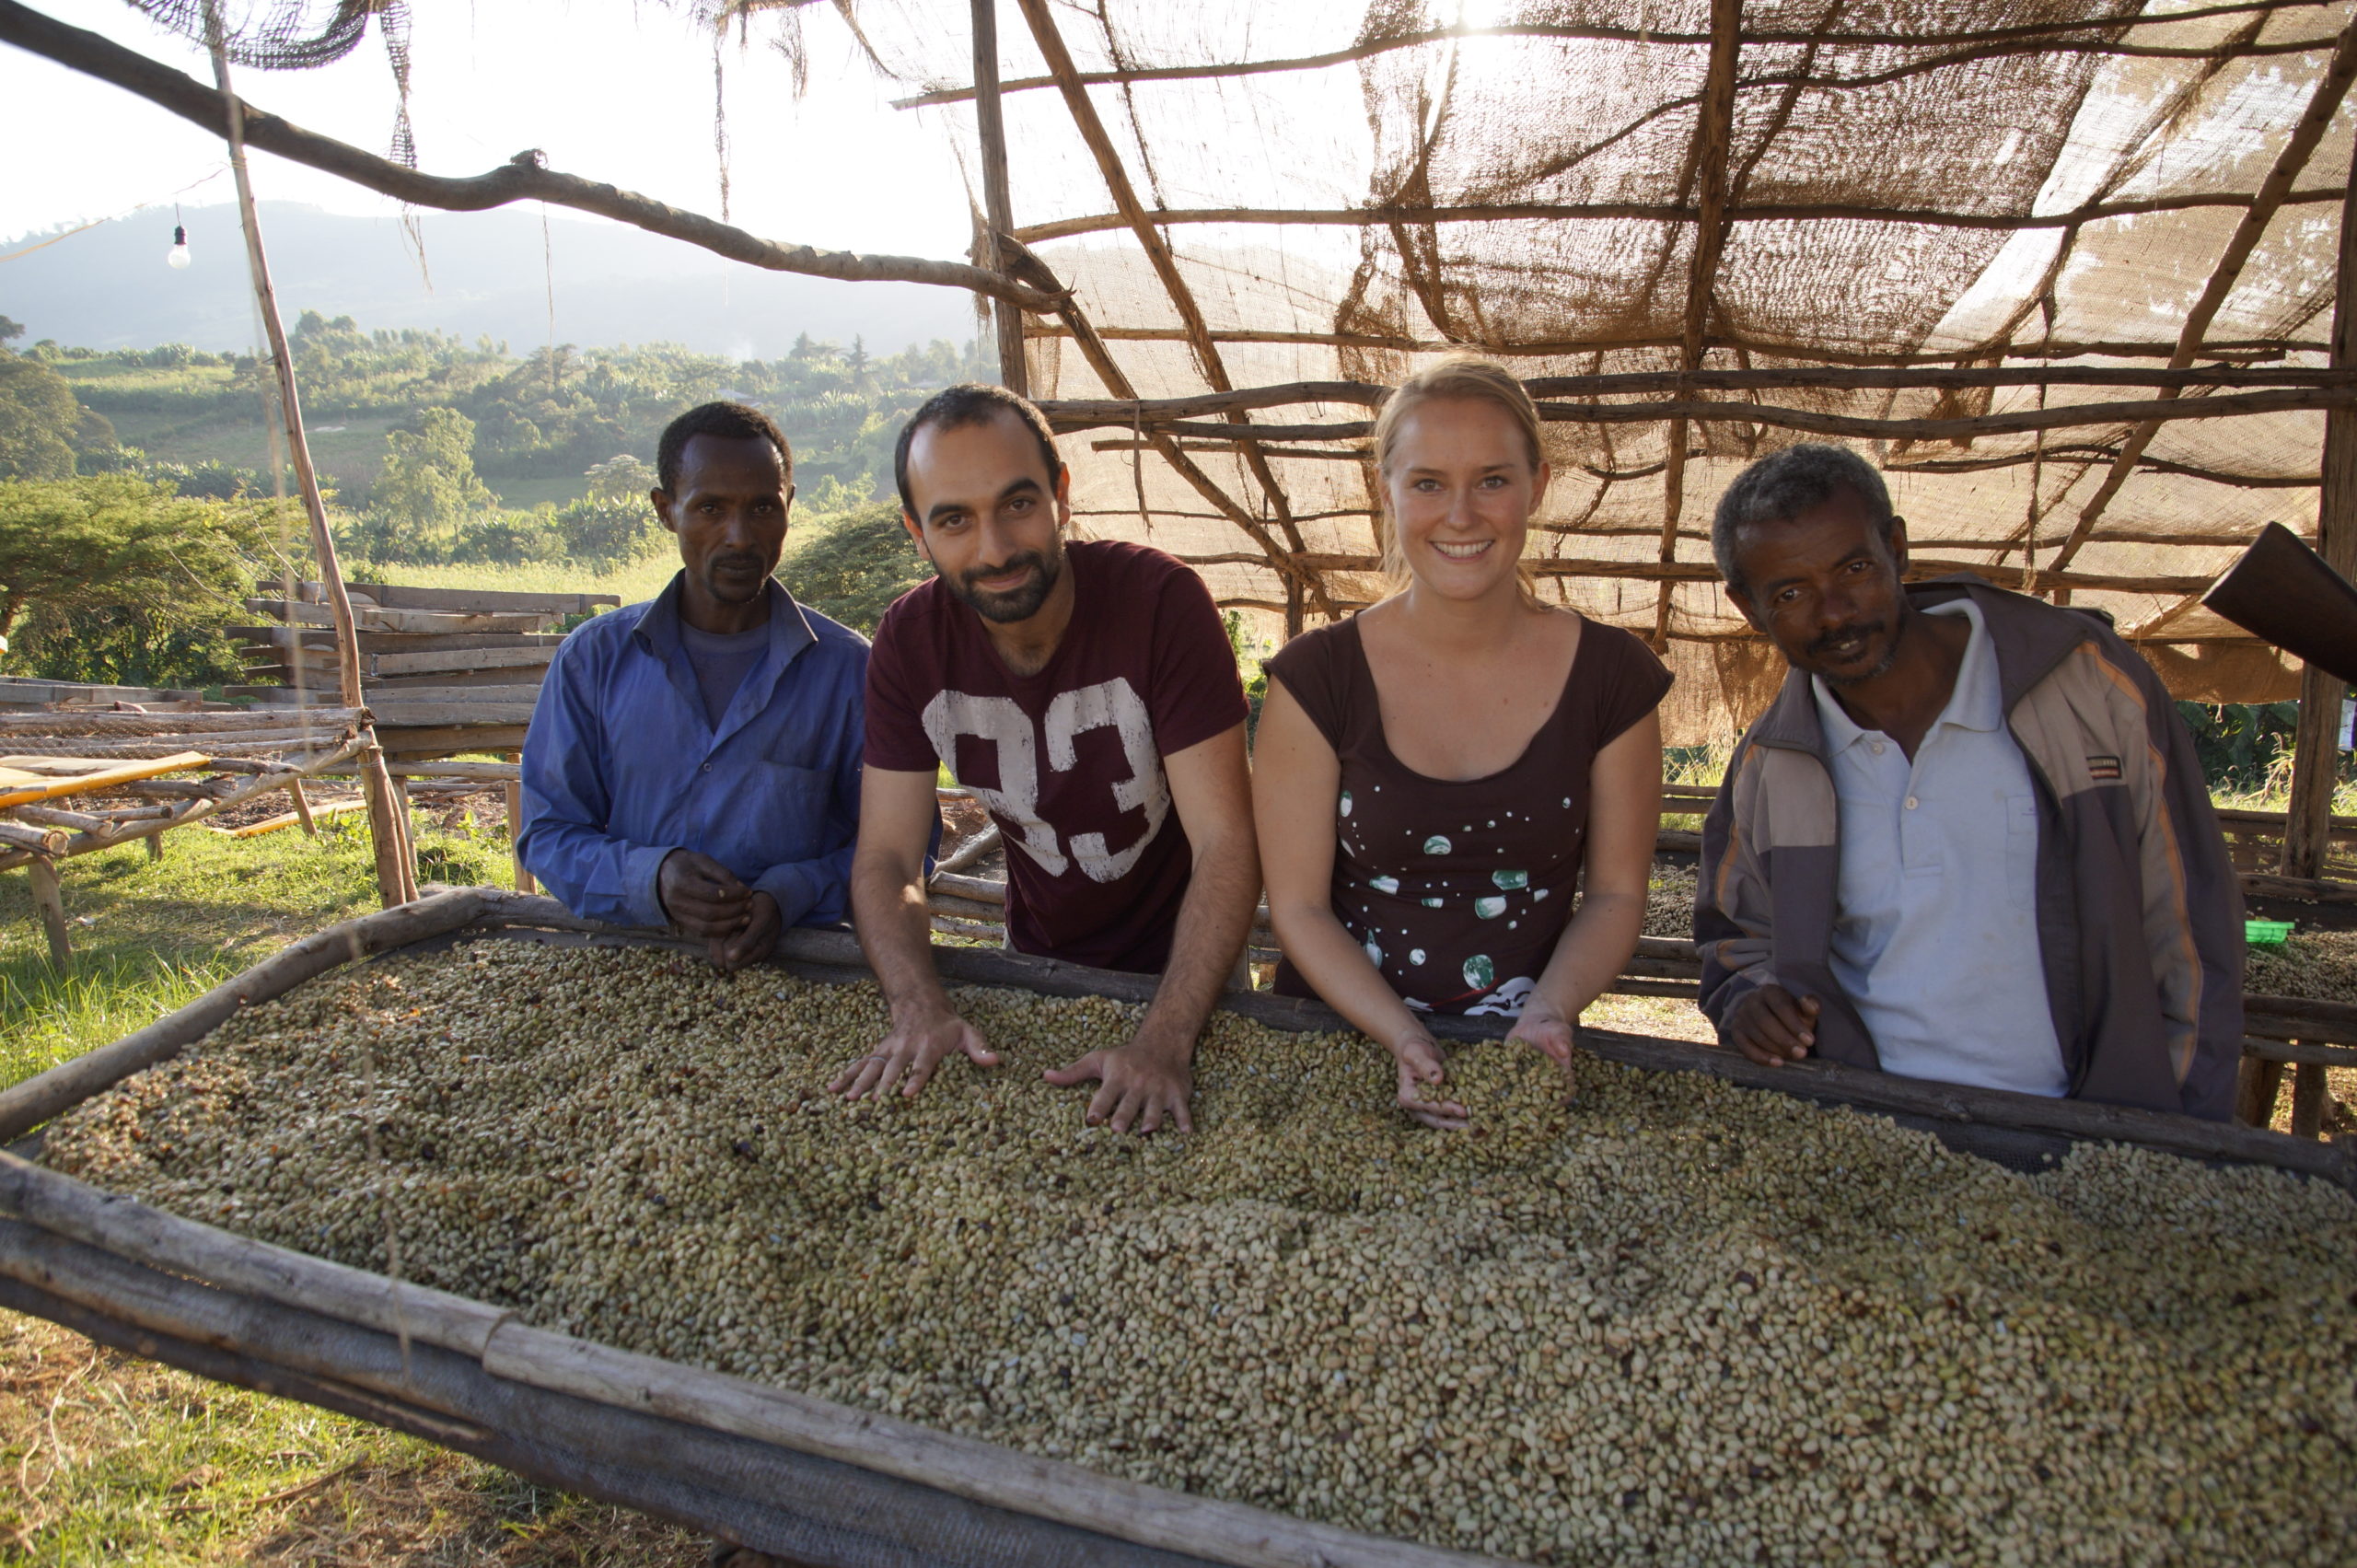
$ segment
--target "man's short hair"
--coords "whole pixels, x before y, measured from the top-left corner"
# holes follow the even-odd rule
[[[758,409],[735,401],[712,401],[695,407],[675,418],[664,431],[658,444],[656,465],[659,487],[668,494],[675,494],[687,443],[695,436],[705,436],[731,439],[767,439],[777,450],[786,481],[792,483],[793,458],[787,440],[773,420]]]
[[[897,490],[905,514],[917,517],[909,479],[909,456],[915,435],[927,426],[952,429],[982,424],[1003,412],[1015,416],[1033,436],[1047,470],[1051,489],[1064,471],[1048,420],[1039,408],[1029,401],[998,385],[962,382],[938,392],[919,408],[900,432],[895,448],[894,470]]]
[[[1722,494],[1713,517],[1713,542],[1717,566],[1730,594],[1747,599],[1749,589],[1736,561],[1737,535],[1742,528],[1790,519],[1829,500],[1845,489],[1857,494],[1887,542],[1895,517],[1887,485],[1875,467],[1850,448],[1821,443],[1801,443],[1779,450],[1747,466]]]

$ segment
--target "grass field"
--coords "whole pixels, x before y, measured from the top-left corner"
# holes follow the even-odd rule
[[[277,1563],[382,1565],[675,1565],[702,1562],[701,1543],[667,1525],[528,1485],[503,1470],[368,1424],[205,1381],[110,1351],[48,1323],[0,1311],[0,1559],[43,1565]],[[160,865],[136,845],[66,862],[62,869],[77,959],[70,978],[52,971],[23,877],[0,877],[0,1082],[11,1083],[138,1028],[301,935],[377,906],[366,830],[351,819],[335,819],[315,842],[292,831],[241,842],[192,829],[171,834]],[[421,867],[431,879],[468,883],[505,878],[506,840],[420,828]]]

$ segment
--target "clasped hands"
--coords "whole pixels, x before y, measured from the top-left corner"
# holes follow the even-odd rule
[[[1167,1123],[1181,1133],[1192,1131],[1188,1101],[1191,1089],[1191,1039],[1162,1039],[1149,1022],[1128,1045],[1092,1051],[1068,1065],[1044,1071],[1044,1081],[1061,1087],[1094,1081],[1099,1085],[1086,1111],[1088,1125],[1110,1124],[1116,1132],[1155,1132]],[[904,1098],[921,1092],[943,1061],[960,1053],[979,1068],[995,1066],[1001,1059],[977,1028],[943,1002],[921,1005],[896,1017],[893,1028],[873,1052],[852,1063],[829,1086],[847,1098],[882,1098],[897,1085]]]
[[[705,854],[686,849],[675,849],[665,858],[658,871],[656,890],[659,902],[673,923],[689,935],[706,939],[711,961],[725,973],[770,956],[784,930],[783,915],[772,895],[750,889],[726,866]]]
[[[1412,1120],[1430,1128],[1451,1131],[1467,1129],[1472,1120],[1463,1104],[1428,1097],[1424,1088],[1446,1081],[1442,1052],[1433,1035],[1415,1024],[1388,1045],[1398,1065],[1398,1106]],[[1525,1043],[1538,1048],[1564,1072],[1566,1098],[1576,1089],[1573,1056],[1575,1040],[1574,1022],[1541,993],[1535,991],[1527,998],[1513,1029],[1505,1036],[1505,1044]]]

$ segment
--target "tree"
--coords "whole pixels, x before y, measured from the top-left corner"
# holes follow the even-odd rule
[[[798,600],[864,633],[870,633],[892,601],[927,579],[932,573],[903,528],[897,501],[872,503],[837,516],[796,519],[780,574]]]
[[[216,505],[177,496],[170,488],[124,473],[53,482],[0,481],[0,635],[8,638],[11,664],[43,678],[198,686],[235,677],[240,666],[218,629],[243,615],[238,600],[251,589],[251,565],[266,544],[261,507]]]
[[[616,564],[656,553],[665,540],[666,532],[654,512],[648,494],[658,480],[651,465],[625,452],[587,470],[588,494],[558,512],[556,522],[569,557],[589,564]]]
[[[82,412],[71,386],[44,363],[10,354],[0,354],[0,480],[63,480],[75,472],[75,438],[80,426]]]
[[[435,541],[456,531],[465,519],[494,505],[494,497],[476,474],[472,455],[475,424],[455,409],[435,407],[422,411],[415,432],[397,431],[387,436],[388,449],[371,493],[378,543],[393,551],[429,549]]]
[[[0,343],[5,343],[24,335],[27,331],[25,326],[4,314],[0,314]]]

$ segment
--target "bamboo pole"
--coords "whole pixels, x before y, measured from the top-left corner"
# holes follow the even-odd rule
[[[1695,222],[1699,208],[1681,203],[1601,202],[1576,203],[1536,203],[1423,206],[1396,203],[1316,209],[1223,207],[1155,209],[1154,222],[1167,226],[1219,225],[1386,227],[1515,222],[1631,221],[1673,224]],[[1875,223],[2008,233],[2082,226],[2089,222],[2209,208],[2252,209],[2259,198],[2238,192],[2204,193],[2112,201],[2057,214],[1996,215],[1937,208],[1877,206],[1867,203],[1745,203],[1730,207],[1728,217],[1734,223]],[[1129,226],[1118,211],[1021,226],[1015,235],[1026,244],[1120,230]],[[2342,194],[2336,186],[2286,191],[2276,204],[2291,206],[2328,203]],[[1754,80],[1746,86],[1772,86],[1769,80]]]
[[[2084,403],[2059,403],[1964,417],[1915,418],[1850,415],[1755,402],[1683,399],[1663,401],[1618,403],[1540,401],[1537,410],[1545,423],[1620,425],[1675,421],[1763,425],[1864,440],[1967,441],[1984,436],[2125,424],[2220,419],[2340,407],[2357,401],[2357,386],[2276,388],[2187,400],[2164,398]],[[1337,421],[1297,424],[1235,424],[1135,417],[1091,422],[1136,428],[1144,434],[1232,442],[1364,441],[1372,435],[1372,421]]]
[[[1003,237],[1013,234],[1007,153],[1000,98],[996,0],[971,0],[972,42],[976,103],[986,223],[979,263],[992,272],[1004,272]],[[993,302],[1002,385],[1020,396],[1029,396],[1023,317],[1019,308],[1003,299]]]
[[[2174,352],[2174,342],[2108,340],[2037,342],[2026,344],[1984,341],[1962,349],[1863,351],[1736,335],[1712,337],[1708,346],[1830,366],[1867,367],[1956,366],[2007,360],[2096,358],[2168,359]],[[1658,336],[1452,342],[1410,335],[1351,331],[1301,331],[1235,328],[1213,330],[1213,341],[1220,343],[1348,347],[1402,353],[1442,353],[1470,349],[1496,358],[1544,357],[1678,347],[1681,338]],[[2208,340],[2200,357],[2222,363],[2271,360],[2286,354],[2322,354],[2328,346],[2318,341],[2297,339]],[[1099,331],[1105,341],[1185,342],[1184,332],[1167,327],[1107,326]],[[1026,327],[1028,336],[1069,336],[1068,330],[1053,321],[1035,321]]]
[[[1690,374],[1701,367],[1718,267],[1729,226],[1728,207],[1733,125],[1742,30],[1742,0],[1711,0],[1711,51],[1688,168],[1698,188],[1695,230],[1680,348],[1680,371]],[[1687,420],[1679,416],[1667,421],[1658,559],[1665,566],[1676,563],[1689,450]],[[1676,588],[1666,577],[1658,585],[1652,645],[1657,654],[1666,652]],[[1685,400],[1688,387],[1681,380],[1677,395]]]
[[[2312,663],[2304,667],[2282,861],[2285,876],[2320,877],[2331,836],[2331,798],[2338,782],[2344,683]],[[2344,576],[2357,575],[2357,410],[2345,406],[2327,411],[2316,546],[2324,562]],[[2352,149],[2350,190],[2342,208],[2332,330],[2332,362],[2336,368],[2357,368],[2357,148]]]
[[[204,11],[211,58],[225,116],[232,170],[258,310],[267,338],[291,461],[309,525],[316,563],[333,624],[343,707],[359,710],[364,703],[356,623],[308,444],[296,374],[271,280],[246,155],[245,108],[233,87],[216,0],[205,0]],[[372,744],[362,752],[380,895],[387,906],[401,902],[413,894],[407,823],[383,771],[381,753]]]
[[[1797,389],[1840,390],[1947,390],[2071,386],[2257,389],[2293,387],[2357,389],[2357,368],[2223,366],[2170,368],[2079,366],[1925,366],[1915,368],[1783,367],[1762,369],[1701,368],[1689,371],[1631,372],[1526,377],[1522,384],[1535,401],[1563,400],[1707,390],[1732,391]],[[1038,405],[1060,431],[1106,427],[1300,404],[1342,403],[1376,408],[1394,389],[1387,384],[1358,381],[1306,381],[1173,397],[1134,400],[1041,400]]]

